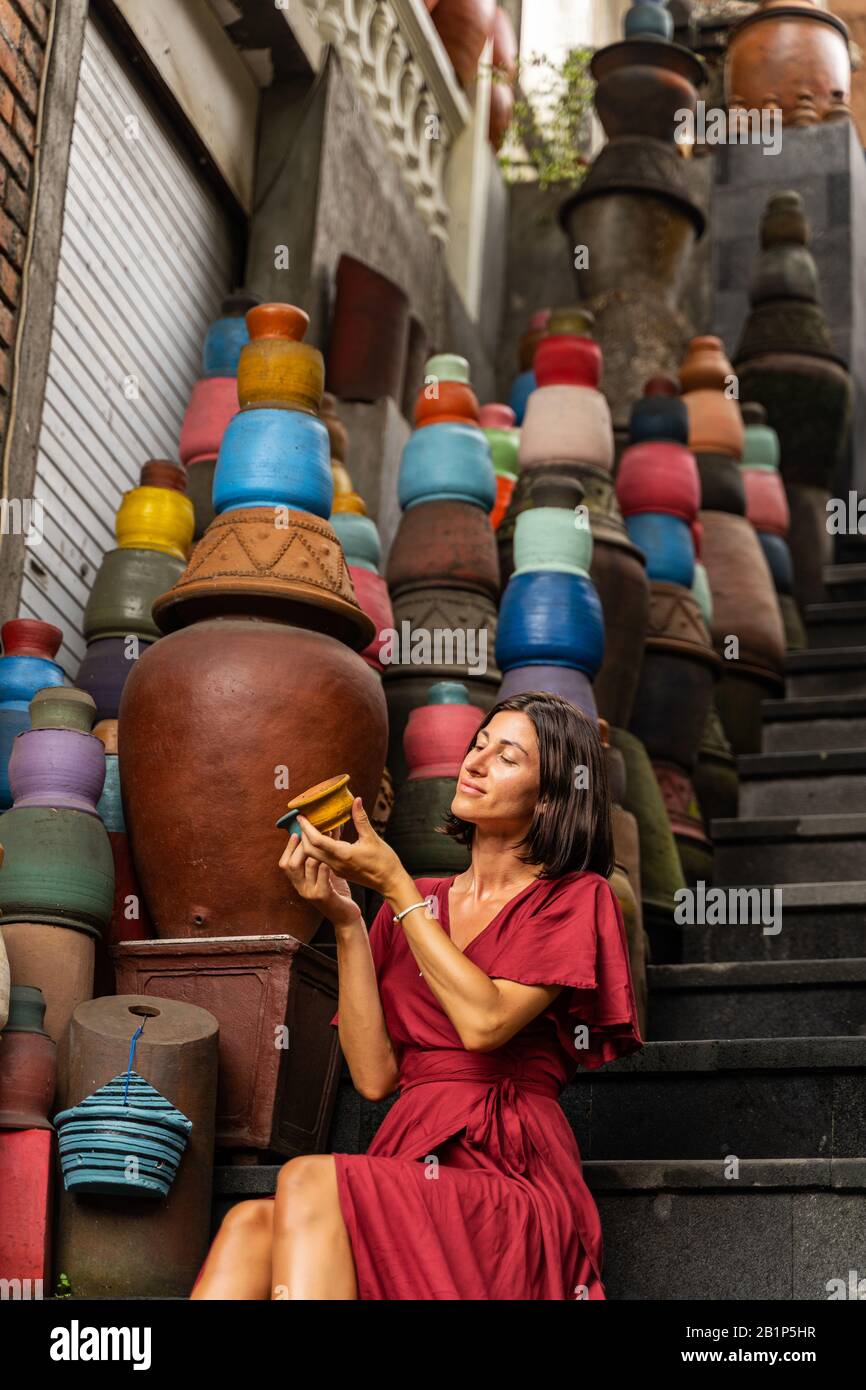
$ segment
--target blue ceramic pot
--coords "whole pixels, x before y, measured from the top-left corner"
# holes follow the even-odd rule
[[[562,572],[538,571],[512,575],[502,600],[496,644],[496,662],[504,672],[519,666],[568,666],[584,672],[592,678],[599,671],[604,655],[604,628],[601,604],[592,581],[587,577]]]
[[[793,591],[793,569],[790,551],[786,540],[772,533],[758,532],[758,538],[768,563],[776,590],[779,594],[790,595]]]
[[[331,516],[330,521],[338,537],[348,564],[376,573],[380,573],[381,555],[381,543],[376,524],[368,517],[357,513],[339,512]]]
[[[119,761],[117,754],[105,754],[105,777],[102,794],[97,804],[97,812],[108,832],[126,833],[120,788]]]
[[[333,482],[327,429],[321,421],[305,413],[282,409],[258,408],[239,412],[227,426],[220,448],[213,482],[213,502],[217,515],[229,510],[259,507],[282,507],[309,512],[324,519],[330,518],[333,501]]]
[[[668,41],[672,39],[674,26],[672,14],[664,7],[664,0],[645,0],[645,2],[634,4],[626,13],[624,23],[624,34],[626,39],[655,38]]]
[[[8,765],[16,735],[31,729],[29,702],[41,688],[63,686],[65,674],[56,663],[40,657],[11,655],[0,659],[0,810],[11,807],[13,799],[8,777]]]
[[[456,704],[463,705],[472,703],[467,686],[459,681],[444,680],[431,685],[426,696],[426,701],[428,705]]]
[[[522,425],[529,397],[537,388],[537,380],[533,369],[521,373],[516,377],[512,385],[508,403],[514,412],[517,426]]]
[[[498,696],[498,700],[504,700],[516,695],[532,691],[539,691],[559,695],[568,700],[592,719],[597,719],[597,708],[592,685],[587,675],[582,671],[570,667],[557,665],[534,665],[511,668],[505,675]]]
[[[625,524],[629,537],[643,552],[646,558],[648,579],[678,584],[690,590],[694,581],[695,559],[694,543],[688,524],[680,518],[660,513],[642,513],[626,517]]]
[[[457,423],[443,423],[423,427],[412,434],[403,451],[398,482],[398,495],[401,508],[406,510],[422,502],[446,500],[456,500],[476,505],[488,512],[492,510],[496,494],[496,485],[489,444],[483,431],[479,427]]]
[[[54,1121],[58,1134],[58,1145],[65,1190],[72,1193],[108,1194],[129,1198],[145,1196],[167,1197],[192,1131],[192,1122],[136,1072],[130,1074],[128,1094],[125,1098],[127,1075],[123,1072],[75,1106],[57,1114]]]
[[[630,417],[629,434],[631,444],[661,441],[672,441],[688,446],[689,428],[688,410],[685,402],[680,396],[650,395],[641,398],[634,403]]]
[[[238,368],[238,361],[241,350],[249,340],[249,333],[244,316],[234,316],[219,319],[212,323],[206,333],[203,348],[203,374],[204,378],[217,377],[236,377]]]

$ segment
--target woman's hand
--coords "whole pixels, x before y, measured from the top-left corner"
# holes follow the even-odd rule
[[[358,836],[357,841],[351,844],[322,834],[305,817],[299,816],[298,822],[302,830],[302,847],[308,856],[349,881],[374,890],[387,898],[391,887],[400,876],[406,876],[396,852],[373,830],[360,797],[355,797],[352,808],[352,817]]]
[[[352,898],[348,883],[329,869],[325,863],[310,856],[298,835],[292,834],[278,865],[286,874],[299,896],[315,904],[326,918],[336,927],[353,925],[362,921],[360,910]]]

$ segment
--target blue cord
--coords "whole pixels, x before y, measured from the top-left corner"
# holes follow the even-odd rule
[[[146,1018],[137,1029],[131,1038],[128,1066],[125,1081],[123,1101],[124,1106],[128,1104],[128,1093],[132,1068],[137,1041],[143,1032]]]

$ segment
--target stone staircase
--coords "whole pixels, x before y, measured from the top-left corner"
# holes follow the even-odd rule
[[[830,567],[826,586],[833,599],[806,614],[811,648],[787,658],[786,699],[766,702],[762,753],[741,759],[741,816],[714,824],[716,885],[781,889],[781,930],[773,935],[758,925],[682,926],[680,963],[650,967],[650,1037],[640,1054],[577,1079],[561,1101],[581,1147],[585,1175],[599,1205],[605,1236],[605,1283],[610,1300],[827,1299],[827,1281],[866,1271],[866,564]],[[364,1152],[389,1107],[362,1101],[346,1078],[341,1085],[330,1143],[335,1151]],[[218,1169],[215,1212],[244,1196],[273,1191],[276,1168]]]

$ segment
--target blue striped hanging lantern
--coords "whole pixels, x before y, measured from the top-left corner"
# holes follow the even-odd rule
[[[132,1070],[119,1075],[75,1106],[54,1117],[65,1190],[72,1194],[167,1197],[191,1134],[192,1122],[142,1077]]]

